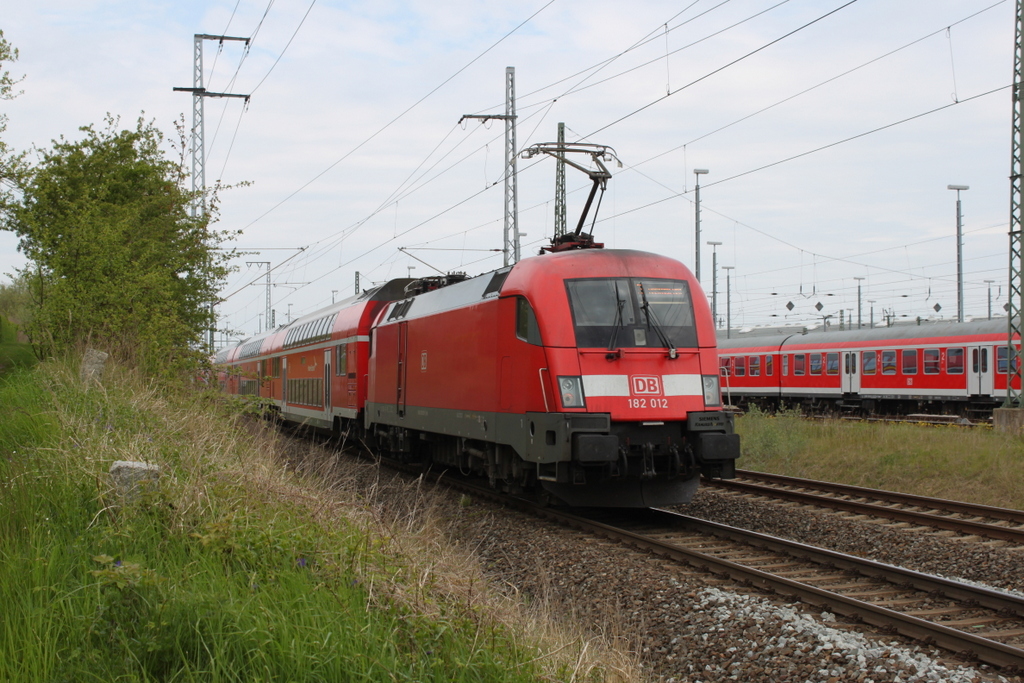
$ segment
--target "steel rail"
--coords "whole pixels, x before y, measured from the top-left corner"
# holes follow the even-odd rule
[[[399,466],[403,470],[462,491],[567,527],[615,540],[735,581],[821,607],[884,629],[891,629],[904,636],[1010,670],[1024,670],[1024,649],[1016,647],[798,581],[618,527],[571,512],[542,505],[530,500],[508,495],[462,480],[447,477],[443,473],[425,473],[408,466]],[[1024,598],[990,589],[974,586],[804,544],[691,517],[666,510],[652,509],[644,512],[670,525],[779,552],[828,567],[854,571],[864,576],[974,604],[992,610],[1024,617]]]
[[[543,509],[535,513],[577,529],[600,534],[719,575],[725,575],[737,581],[767,590],[858,619],[875,626],[891,629],[905,636],[963,654],[1000,667],[1024,668],[1024,649],[1002,643],[913,616],[720,558],[639,534],[574,514]],[[828,557],[827,564],[849,563],[850,567],[858,564],[867,577],[874,572],[904,579],[907,584],[932,582],[946,591],[972,597],[956,598],[968,600],[974,599],[995,605],[989,609],[1024,610],[1024,599],[990,590],[975,587],[809,546],[659,510],[658,514],[673,515],[691,529],[716,529],[718,534],[743,537],[746,542],[767,547],[771,544],[791,547],[804,558],[816,553]]]
[[[870,503],[831,497],[805,491],[798,491],[736,480],[705,480],[704,484],[709,487],[739,491],[879,517],[884,517],[898,521],[1024,544],[1024,529],[901,509]],[[778,484],[816,489],[825,492],[880,500],[885,502],[929,508],[946,512],[992,518],[1024,525],[1024,513],[1010,509],[982,506],[858,487],[750,472],[737,472],[738,477],[774,482]]]

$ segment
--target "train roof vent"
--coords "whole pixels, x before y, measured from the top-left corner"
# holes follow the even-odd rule
[[[291,328],[287,331],[284,347],[289,348],[326,340],[330,338],[337,312],[326,316],[313,320]]]
[[[396,303],[393,307],[386,320],[390,321],[403,318],[406,316],[414,301],[411,297],[410,299]]]
[[[511,266],[500,270],[496,271],[492,276],[490,281],[484,291],[481,297],[486,297],[493,294],[497,294],[501,288],[511,270]]]

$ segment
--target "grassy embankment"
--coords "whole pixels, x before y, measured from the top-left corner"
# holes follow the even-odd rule
[[[0,375],[0,681],[462,681],[637,680],[625,658],[612,665],[596,661],[595,644],[550,627],[550,622],[489,591],[473,559],[454,551],[423,517],[390,520],[358,486],[344,493],[319,474],[299,474],[282,466],[288,441],[209,396],[161,391],[120,368],[108,368],[103,387],[84,387],[67,365],[49,363]],[[158,487],[128,501],[111,488],[106,473],[115,459],[158,462],[164,470]],[[326,451],[299,459],[337,462]]]
[[[988,429],[858,422],[804,420],[796,413],[782,412],[773,416],[754,410],[737,420],[737,431],[741,434],[742,456],[738,463],[740,468],[788,475],[1019,509],[1024,509],[1024,437],[1001,434]]]
[[[30,345],[25,343],[19,343],[17,337],[17,326],[0,315],[0,374],[18,367],[26,367],[35,363],[35,357]]]

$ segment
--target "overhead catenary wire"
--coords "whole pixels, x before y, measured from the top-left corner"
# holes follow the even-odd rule
[[[746,171],[745,173],[751,173],[755,172],[759,170],[763,170],[764,168],[768,168],[773,165],[780,163],[782,163],[788,160],[811,153],[815,151],[820,151],[818,150],[811,150],[811,151],[803,153],[802,155],[798,155],[794,157],[789,157],[780,161],[776,162],[773,164]],[[718,184],[722,182],[726,182],[726,180],[730,180],[739,177],[745,174],[739,174],[726,179],[720,179],[716,181],[712,184]],[[821,148],[819,149],[825,149],[829,147],[850,140],[860,136],[855,136],[854,138],[850,138],[840,141],[833,143],[831,144],[833,145],[828,145]],[[612,217],[616,216],[620,216],[630,212],[630,211],[620,213],[616,214]],[[304,259],[306,259],[313,255],[309,253],[308,253],[304,256]],[[795,245],[789,245],[795,248],[800,248]],[[899,122],[889,125],[898,125]],[[865,133],[861,135],[865,135],[869,133]],[[410,178],[411,178],[413,174],[410,174]],[[416,229],[414,225],[412,229]],[[918,116],[922,116],[925,114],[922,114]],[[913,116],[912,118],[907,120],[912,120]],[[711,183],[707,184],[710,186]],[[931,112],[927,112],[925,113],[929,113]],[[872,132],[874,131],[870,131],[868,132]],[[401,192],[401,190],[398,191]],[[348,262],[351,263],[351,261]],[[981,96],[980,94],[979,97]]]

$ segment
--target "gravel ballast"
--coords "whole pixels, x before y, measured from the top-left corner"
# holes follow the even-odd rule
[[[641,652],[652,679],[669,682],[754,681],[774,682],[873,683],[924,681],[1021,681],[1017,676],[1003,675],[989,667],[962,661],[943,651],[872,630],[809,607],[788,602],[605,540],[598,540],[515,512],[488,510],[489,504],[476,503],[462,509],[458,533],[464,542],[472,544],[493,579],[531,600],[542,600],[560,607],[557,611],[596,630],[625,638]],[[694,507],[707,515],[710,505],[706,500]]]

